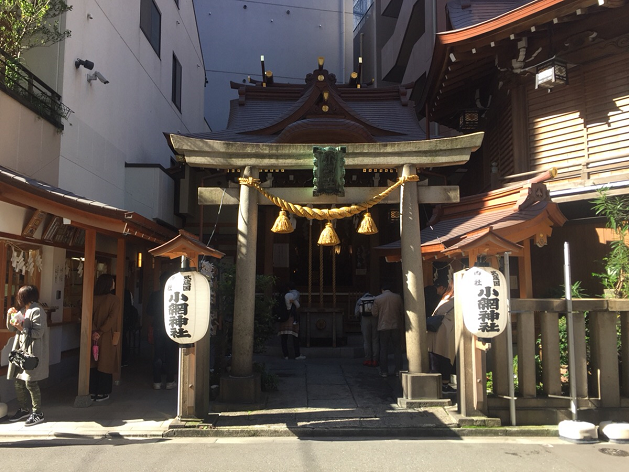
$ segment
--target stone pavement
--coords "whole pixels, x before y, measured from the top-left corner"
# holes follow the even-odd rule
[[[27,428],[23,422],[12,423],[0,419],[0,439],[41,438],[88,438],[119,437],[132,438],[226,436],[249,437],[257,436],[338,437],[445,437],[479,435],[502,436],[557,436],[556,427],[527,428],[483,427],[467,428],[456,414],[456,407],[440,406],[405,409],[398,407],[397,400],[401,393],[399,379],[392,375],[384,379],[378,375],[378,369],[362,366],[362,358],[356,357],[353,348],[304,348],[305,360],[283,359],[276,347],[271,346],[266,355],[257,355],[255,361],[263,365],[266,371],[276,376],[278,390],[265,393],[266,408],[256,411],[228,412],[209,414],[205,421],[187,422],[184,427],[171,428],[177,407],[177,390],[153,390],[148,355],[136,359],[123,369],[120,385],[116,385],[109,401],[94,403],[89,408],[73,408],[77,382],[76,378],[42,390],[43,406],[46,422]],[[17,401],[8,402],[10,416],[17,409]],[[219,404],[212,404],[210,408],[221,409]]]

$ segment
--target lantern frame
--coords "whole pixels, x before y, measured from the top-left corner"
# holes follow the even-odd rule
[[[556,86],[568,85],[568,65],[566,61],[554,57],[539,64],[536,69],[535,88],[545,88],[550,90]]]

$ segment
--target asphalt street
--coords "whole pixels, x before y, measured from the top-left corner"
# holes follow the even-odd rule
[[[152,471],[157,470],[180,471],[315,471],[420,471],[424,472],[465,471],[505,471],[534,472],[545,471],[573,472],[602,470],[612,472],[629,470],[629,445],[604,443],[590,444],[573,444],[557,438],[470,438],[448,439],[390,439],[352,438],[301,439],[295,438],[197,438],[128,440],[114,439],[88,440],[55,439],[47,440],[0,441],[0,455],[4,470],[37,471]]]

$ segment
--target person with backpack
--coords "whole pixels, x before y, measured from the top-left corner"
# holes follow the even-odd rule
[[[274,313],[279,324],[278,334],[281,338],[282,351],[284,359],[289,359],[288,346],[288,339],[290,335],[293,340],[294,355],[296,360],[302,360],[307,358],[300,353],[299,334],[299,324],[297,316],[297,309],[300,308],[299,298],[299,294],[292,284],[289,286],[284,286],[279,290],[274,309]]]
[[[356,303],[355,308],[355,315],[360,316],[361,324],[361,330],[363,337],[365,359],[362,365],[374,367],[378,366],[379,353],[380,349],[379,344],[378,321],[376,316],[373,316],[372,309],[375,297],[367,291]]]

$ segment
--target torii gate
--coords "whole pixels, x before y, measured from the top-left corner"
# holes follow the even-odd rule
[[[228,399],[231,405],[238,404],[249,407],[260,400],[260,379],[253,374],[253,342],[258,204],[273,204],[259,195],[255,189],[242,184],[240,189],[198,188],[199,205],[239,205],[236,265],[236,292],[240,295],[235,299],[233,325],[232,367],[230,375],[221,379],[221,398]],[[459,201],[459,186],[423,186],[413,182],[402,184],[399,196],[389,195],[384,203],[400,203],[401,258],[404,281],[405,328],[409,371],[402,373],[403,403],[408,400],[441,397],[439,374],[429,374],[429,364],[426,345],[426,332],[419,216],[419,203],[446,203]],[[206,167],[218,169],[244,168],[242,177],[258,179],[260,169],[312,169],[314,144],[246,143],[211,140],[172,134],[167,136],[173,148],[191,167]],[[480,132],[456,137],[431,140],[384,143],[333,143],[346,147],[345,168],[396,168],[402,177],[416,174],[418,168],[460,165],[468,161],[471,153],[480,147],[484,133]],[[353,204],[373,197],[374,187],[345,187],[345,197],[326,195],[313,197],[311,188],[278,188],[266,189],[284,200],[302,204]]]

